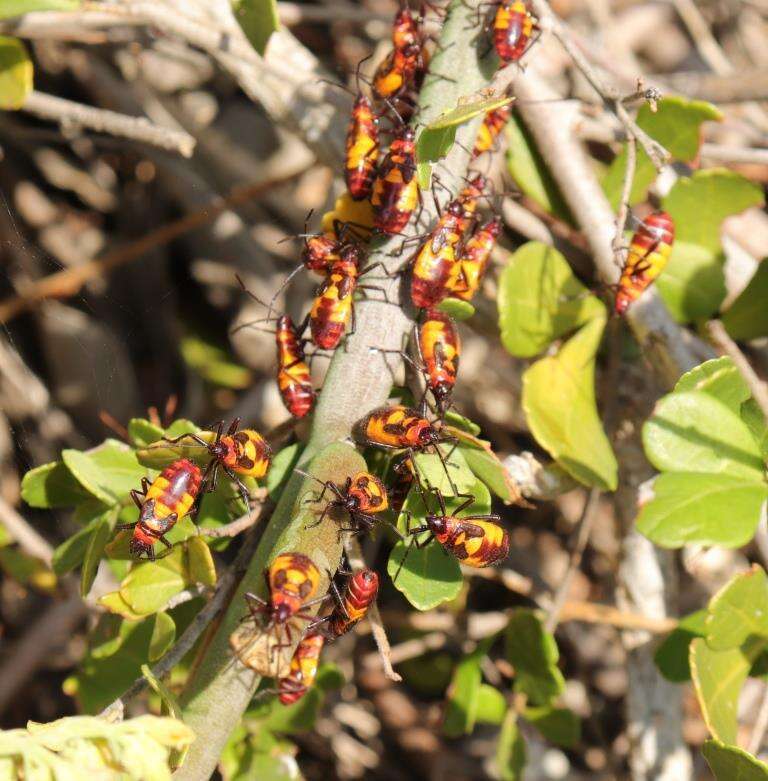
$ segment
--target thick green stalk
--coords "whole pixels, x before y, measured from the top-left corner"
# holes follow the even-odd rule
[[[341,558],[341,548],[335,520],[329,518],[319,526],[307,529],[307,511],[300,512],[299,501],[313,486],[296,473],[289,480],[258,549],[226,613],[206,647],[183,696],[184,720],[198,736],[176,778],[185,781],[204,781],[214,771],[225,742],[240,719],[261,679],[239,662],[230,651],[229,639],[245,612],[243,593],[249,589],[265,596],[263,570],[279,553],[291,550],[307,553],[323,573],[322,591],[328,588],[326,569],[334,572]],[[369,291],[369,298],[357,302],[355,331],[336,352],[330,366],[314,416],[310,439],[300,461],[315,477],[342,482],[346,476],[365,467],[362,457],[345,442],[355,422],[386,400],[393,383],[393,372],[401,363],[395,356],[376,353],[371,348],[401,350],[413,323],[413,310],[405,302],[409,295],[403,277],[388,277],[374,270],[364,278],[364,283],[379,286],[380,291]],[[489,84],[495,65],[493,56],[481,61],[479,54],[488,48],[483,35],[478,36],[476,7],[479,0],[452,0],[431,68],[419,98],[419,124],[426,124]],[[456,144],[447,158],[436,167],[442,185],[455,194],[463,183],[479,118],[458,130]],[[380,263],[391,274],[408,259],[408,254],[395,254],[403,242],[402,235],[377,242],[370,252],[368,264]],[[436,217],[431,194],[426,192],[419,226],[410,226],[409,236],[425,231]]]

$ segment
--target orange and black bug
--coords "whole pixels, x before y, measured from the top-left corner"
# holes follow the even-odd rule
[[[530,44],[532,34],[537,25],[526,4],[523,0],[500,0],[493,22],[492,29],[493,45],[500,60],[504,63],[514,62],[521,58]]]
[[[620,315],[625,313],[630,305],[651,285],[664,269],[671,254],[675,231],[672,217],[665,212],[655,212],[644,219],[632,238],[628,253],[618,286],[615,304],[615,312]]]
[[[509,103],[487,112],[481,125],[478,132],[472,154],[473,160],[484,153],[494,149],[498,138],[508,121],[512,110],[512,105]]]
[[[460,273],[456,284],[451,291],[451,295],[466,301],[470,301],[479,289],[481,283],[489,262],[491,253],[501,232],[501,221],[498,217],[494,217],[483,225],[478,227],[466,242],[459,257]]]
[[[378,121],[370,100],[361,91],[354,102],[346,138],[345,179],[350,196],[355,200],[362,200],[369,197],[376,174],[376,166],[379,154],[379,144]]]
[[[140,511],[139,518],[136,523],[116,525],[117,530],[133,529],[133,535],[129,547],[131,555],[139,558],[144,554],[151,560],[155,560],[154,543],[159,539],[168,549],[172,547],[164,535],[172,529],[176,522],[190,512],[199,493],[203,477],[201,470],[198,466],[186,459],[180,459],[173,462],[160,473],[151,484],[145,477],[141,480],[142,490],[131,490],[130,495]]]
[[[448,408],[458,372],[461,345],[455,323],[451,317],[439,310],[429,309],[424,314],[422,320],[418,326],[416,344],[420,360],[423,365],[428,388],[434,398],[438,414],[442,417]]]
[[[197,434],[189,433],[164,441],[174,444],[189,438],[208,450],[212,458],[205,471],[203,478],[208,486],[207,490],[212,492],[216,488],[219,469],[222,469],[238,488],[244,503],[248,508],[250,496],[248,490],[241,480],[240,476],[258,479],[264,476],[271,462],[272,452],[268,443],[257,431],[250,429],[238,430],[241,418],[235,418],[227,431],[223,434],[224,420],[217,424],[214,442],[208,442]]]
[[[389,150],[379,167],[371,199],[374,210],[374,226],[379,232],[389,234],[400,233],[408,223],[419,201],[419,192],[416,178],[415,147],[415,130],[405,126],[393,140]]]
[[[348,632],[361,620],[365,617],[370,607],[376,599],[379,587],[379,578],[376,572],[366,568],[353,573],[347,583],[344,594],[338,598],[337,603],[332,613],[327,617],[329,634],[334,638],[339,637]]]
[[[374,475],[367,472],[360,472],[346,479],[342,486],[330,481],[317,481],[324,487],[315,502],[322,502],[328,490],[336,497],[328,501],[315,525],[321,523],[330,509],[342,509],[349,514],[351,526],[339,529],[343,531],[359,532],[370,530],[376,523],[375,514],[387,510],[389,506],[387,491],[382,481]],[[297,473],[318,480],[312,476],[296,468]]]
[[[451,514],[448,514],[444,497],[437,488],[429,488],[427,494],[436,496],[439,506],[439,515],[427,512],[423,524],[413,529],[407,529],[406,536],[411,536],[412,540],[395,574],[396,579],[407,557],[410,547],[422,548],[435,538],[446,551],[452,554],[463,564],[471,567],[480,568],[490,566],[506,558],[509,551],[509,534],[499,523],[500,517],[494,514],[480,514],[458,517],[462,512],[474,502],[474,497],[467,494],[457,494],[466,500]],[[419,542],[416,536],[426,532],[430,534]],[[422,492],[423,503],[428,510],[426,498]]]
[[[390,508],[395,515],[399,515],[403,507],[405,501],[415,480],[415,475],[414,468],[410,460],[407,457],[395,465],[392,470],[393,474],[393,478],[389,485],[388,491]]]
[[[377,99],[394,99],[399,97],[411,87],[414,83],[422,61],[422,47],[418,44],[412,44],[401,48],[395,48],[388,54],[378,67],[374,75],[372,87],[374,95]]]
[[[417,253],[414,261],[411,278],[411,298],[415,306],[421,308],[434,307],[449,295],[450,291],[457,283],[461,270],[456,258],[456,249],[462,237],[460,225],[466,211],[457,199],[448,205],[439,219],[437,224]]]
[[[457,492],[439,445],[443,443],[455,442],[455,438],[444,434],[439,428],[424,418],[415,410],[402,405],[394,405],[377,408],[356,423],[353,429],[353,437],[359,444],[389,450],[407,450],[407,458],[413,465],[415,452],[425,452],[432,449],[443,465],[447,479],[455,493]]]
[[[323,283],[317,291],[314,303],[309,315],[310,329],[313,342],[319,348],[332,350],[337,347],[352,318],[354,293],[357,287],[359,271],[359,250],[353,245],[345,245],[340,260],[333,264]]]
[[[288,675],[278,680],[277,686],[279,701],[284,705],[290,705],[300,700],[313,686],[318,670],[319,658],[325,642],[325,636],[318,632],[310,632],[300,640],[292,658]]]
[[[486,177],[481,174],[476,174],[459,193],[456,199],[463,208],[464,212],[458,226],[462,234],[465,234],[472,224],[474,220],[480,198],[482,198],[488,186],[488,181]]]
[[[266,617],[265,631],[274,631],[277,643],[274,649],[291,645],[291,628],[289,622],[293,619],[311,621],[315,616],[306,612],[307,608],[324,600],[326,596],[314,598],[318,588],[320,579],[320,572],[310,558],[300,553],[292,552],[279,555],[264,573],[270,599],[266,600],[249,591],[244,596],[254,622],[261,617]],[[284,643],[280,642],[283,632],[288,641]]]

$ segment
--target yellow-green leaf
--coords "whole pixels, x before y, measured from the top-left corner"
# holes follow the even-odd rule
[[[15,38],[0,36],[0,109],[18,109],[22,107],[33,86],[33,66],[25,46],[21,41]]]
[[[605,318],[597,317],[585,325],[565,343],[557,354],[539,360],[524,373],[522,402],[528,423],[536,439],[566,471],[583,484],[613,491],[617,483],[617,463],[609,442],[603,430],[596,404],[594,381],[596,355],[605,324]]]

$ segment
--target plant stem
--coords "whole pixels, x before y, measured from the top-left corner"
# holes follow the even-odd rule
[[[277,553],[294,550],[308,554],[324,575],[318,593],[324,593],[328,586],[326,570],[336,571],[342,553],[336,522],[329,518],[319,526],[307,530],[307,512],[298,512],[300,498],[315,487],[295,472],[289,479],[261,543],[227,611],[200,658],[182,698],[185,722],[199,735],[175,778],[184,781],[209,779],[232,730],[238,724],[261,678],[234,658],[227,641],[246,611],[242,595],[249,590],[264,595],[263,570]],[[413,308],[403,302],[402,276],[369,276],[364,281],[381,287],[374,298],[359,301],[355,308],[355,329],[333,357],[316,410],[309,440],[299,463],[318,479],[340,482],[347,476],[366,467],[361,455],[341,441],[348,438],[355,422],[385,401],[393,384],[393,362],[370,348],[401,349],[413,323]],[[429,122],[488,84],[495,69],[495,56],[480,59],[487,46],[481,37],[476,41],[476,8],[480,0],[452,0],[428,77],[419,96],[419,125]],[[442,185],[454,194],[461,186],[480,117],[457,130],[457,144],[437,168]],[[389,275],[398,270],[409,256],[396,254],[405,237],[397,236],[377,241],[369,252],[368,265],[380,263]],[[419,222],[423,230],[437,215],[428,193]],[[419,228],[411,224],[407,235],[417,235]],[[436,74],[450,74],[450,80]]]

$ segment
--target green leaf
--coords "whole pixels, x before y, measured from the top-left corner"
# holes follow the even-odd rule
[[[540,353],[554,340],[569,333],[596,318],[605,318],[605,307],[577,278],[560,252],[540,242],[528,242],[510,256],[508,262],[500,276],[498,298],[499,323],[502,343],[509,353],[518,357],[531,357]]]
[[[83,598],[87,596],[94,582],[106,545],[112,534],[112,529],[117,515],[113,510],[109,510],[101,516],[90,537],[84,556],[81,575],[80,593]]]
[[[746,287],[721,317],[722,321],[731,337],[737,340],[749,340],[768,335],[768,308],[764,305],[768,297],[768,262],[764,259],[758,266],[755,273]]]
[[[517,714],[511,707],[507,712],[499,736],[495,756],[499,777],[503,781],[522,781],[526,757],[525,741],[517,725]]]
[[[0,0],[0,19],[8,18],[32,12],[41,11],[70,11],[77,10],[80,5],[80,0]]]
[[[276,0],[231,0],[232,9],[235,17],[250,43],[259,54],[263,56],[266,50],[267,44],[272,34],[280,30],[280,23]]]
[[[711,739],[704,742],[702,753],[717,781],[768,781],[768,765],[737,746],[726,744],[717,740]]]
[[[478,694],[476,708],[476,722],[480,723],[498,725],[502,723],[507,710],[507,701],[503,694],[493,686],[481,682]]]
[[[529,197],[547,212],[573,225],[574,220],[557,184],[537,148],[534,140],[520,118],[513,112],[506,126],[507,141],[507,166],[512,179],[524,194]]]
[[[186,544],[188,560],[186,579],[189,584],[200,584],[211,587],[216,584],[216,569],[210,549],[204,540],[197,535],[189,539]]]
[[[122,443],[109,439],[101,445],[88,453],[67,449],[62,452],[63,461],[82,487],[100,501],[108,505],[114,504],[127,495],[131,489],[138,486],[142,477],[146,476],[146,470],[139,463],[133,450]]]
[[[678,322],[685,323],[706,318],[717,311],[726,294],[725,279],[723,269],[723,254],[699,245],[676,239],[670,259],[656,283],[660,294],[670,312]]]
[[[533,705],[546,705],[562,693],[564,686],[564,679],[557,665],[559,654],[554,637],[544,630],[543,624],[533,610],[526,608],[517,608],[513,612],[507,627],[505,636],[506,656],[515,669],[515,691],[525,693]]]
[[[577,716],[569,709],[546,706],[526,708],[523,713],[524,718],[538,730],[545,739],[559,746],[567,748],[574,748],[581,738],[581,723]]]
[[[754,563],[750,570],[735,576],[716,593],[709,603],[706,624],[706,642],[712,650],[725,650],[739,647],[751,636],[768,636],[768,579],[763,569]]]
[[[481,427],[466,417],[453,410],[448,410],[445,415],[444,422],[446,426],[456,428],[473,436],[478,436],[481,432]]]
[[[764,462],[768,462],[768,425],[762,410],[755,400],[750,398],[741,407],[740,414],[743,421],[749,429],[757,444]]]
[[[477,648],[471,653],[462,659],[456,667],[448,690],[446,707],[443,724],[443,733],[449,737],[456,737],[471,734],[474,729],[477,716],[482,678],[481,663],[495,638],[491,637],[478,644]]]
[[[15,38],[0,36],[0,109],[8,110],[21,108],[33,87],[33,66],[25,46],[21,41]]]
[[[748,428],[737,414],[716,398],[699,390],[680,393],[671,393],[659,400],[652,415],[643,427],[642,436],[646,456],[659,471],[697,472],[727,475],[751,482],[760,482],[764,474],[763,462],[757,445]]]
[[[423,484],[439,489],[446,497],[454,493],[447,475],[450,474],[450,478],[459,493],[470,493],[478,483],[459,448],[455,448],[451,445],[440,445],[446,467],[435,453],[418,453],[414,459],[416,469]]]
[[[181,339],[181,353],[186,363],[204,379],[211,384],[236,390],[248,388],[252,381],[252,372],[245,367],[235,362],[230,354],[220,346],[209,341],[198,335],[187,335]],[[241,0],[241,5],[261,5],[262,0]]]
[[[476,309],[470,302],[455,298],[450,297],[445,299],[438,305],[437,309],[447,314],[456,320],[461,321],[467,320],[475,314]]]
[[[471,470],[494,494],[507,503],[514,501],[515,497],[509,484],[511,478],[499,458],[492,452],[462,441],[462,445],[459,448]]]
[[[32,469],[23,476],[21,487],[21,497],[30,506],[40,508],[49,508],[68,507],[76,505],[87,499],[89,495],[81,486],[63,462],[59,461],[42,465]]]
[[[705,633],[706,610],[699,610],[680,619],[678,625],[665,639],[659,646],[654,655],[654,662],[662,674],[666,679],[676,683],[680,683],[690,680],[691,674],[689,659],[689,648],[691,641],[697,637],[703,637]]]
[[[412,605],[419,610],[429,610],[447,601],[455,599],[461,591],[463,581],[459,565],[456,559],[446,552],[438,542],[433,541],[423,548],[412,547],[401,570],[397,573],[410,544],[399,540],[391,551],[387,566],[387,570],[396,588],[401,591]]]
[[[677,548],[689,543],[716,545],[732,548],[744,545],[753,537],[758,523],[761,506],[768,496],[768,490],[765,483],[722,474],[673,472],[660,475],[653,483],[653,498],[642,505],[637,520],[637,530],[662,548]]]
[[[704,638],[696,638],[690,644],[690,666],[695,689],[705,722],[713,736],[725,742],[735,743],[737,734],[737,707],[739,695],[753,662],[766,645],[766,641],[762,640],[758,643],[750,643],[741,648],[718,651],[711,649]]]
[[[274,500],[278,496],[297,464],[303,448],[300,443],[295,443],[280,450],[274,457],[265,478],[265,485],[270,497]]]
[[[720,238],[721,224],[726,217],[736,214],[750,207],[763,205],[762,189],[741,175],[726,169],[708,169],[696,172],[691,178],[679,178],[662,202],[662,206],[673,218],[676,229],[676,238],[669,263],[658,281],[659,292],[677,319],[686,322],[710,316],[718,309],[725,295],[722,248]]]
[[[673,392],[701,391],[710,395],[719,400],[737,414],[740,414],[742,404],[751,397],[751,393],[749,388],[738,369],[730,358],[726,356],[708,360],[686,373],[678,380]]]
[[[17,546],[5,546],[0,549],[0,569],[20,584],[38,589],[42,591],[51,592],[56,586],[56,578],[48,566],[38,559],[26,553]]]
[[[541,359],[526,370],[523,376],[522,405],[530,428],[536,439],[566,471],[583,484],[607,490],[615,490],[617,483],[617,463],[609,442],[603,430],[596,406],[594,380],[596,355],[606,321],[599,316],[587,324],[564,344],[557,355]]]
[[[677,241],[687,242],[707,248],[714,253],[719,253],[722,249],[720,240],[721,224],[725,218],[739,213],[751,207],[763,206],[764,201],[762,188],[741,175],[725,168],[712,168],[695,172],[691,178],[680,177],[662,201],[662,206],[673,217]]]
[[[420,189],[426,189],[430,186],[431,170],[431,164],[441,159],[447,155],[453,145],[458,127],[480,115],[496,109],[511,102],[514,98],[504,97],[502,98],[490,98],[461,104],[443,114],[422,129],[417,138],[416,144],[417,173]]]
[[[160,427],[145,419],[139,418],[134,418],[129,421],[127,428],[130,441],[133,447],[138,448],[143,448],[161,439],[164,435],[164,430]]]
[[[164,611],[161,611],[155,614],[152,633],[149,646],[149,660],[154,661],[161,658],[172,646],[175,640],[176,634],[176,626],[173,618]],[[176,714],[171,711],[172,715]]]
[[[145,562],[135,566],[121,584],[119,594],[134,612],[141,615],[147,615],[157,612],[165,607],[169,599],[184,590],[187,584],[184,575],[184,551],[182,546],[175,546],[169,555],[155,562]]]
[[[714,105],[701,101],[694,101],[679,97],[667,97],[658,102],[658,110],[654,113],[647,104],[638,110],[637,124],[669,151],[673,159],[691,162],[697,160],[701,139],[701,124],[706,121],[721,121],[722,115]],[[630,200],[631,206],[644,200],[649,187],[656,177],[656,168],[640,146],[637,150],[637,162]],[[618,208],[626,169],[626,147],[612,163],[603,181],[603,187],[614,211]]]

